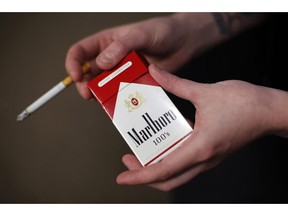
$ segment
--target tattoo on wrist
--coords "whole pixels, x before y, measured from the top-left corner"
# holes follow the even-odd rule
[[[212,15],[217,25],[219,31],[222,35],[227,36],[231,35],[233,30],[233,26],[235,26],[235,23],[238,22],[243,24],[245,22],[245,18],[248,18],[246,17],[253,14],[249,13],[240,13],[236,14],[226,13],[212,13]]]
[[[255,22],[257,19],[260,20],[262,19],[261,16],[262,18],[261,14],[249,13],[212,13],[212,15],[214,19],[219,31],[221,35],[226,36],[228,36],[232,34],[233,33],[233,29],[237,24],[244,25],[250,22],[251,23]]]
[[[224,15],[221,13],[212,13],[212,15],[217,25],[219,32],[223,35],[229,35],[230,33],[230,26],[229,28],[228,23],[226,23]]]

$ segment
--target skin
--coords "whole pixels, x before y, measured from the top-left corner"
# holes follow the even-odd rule
[[[285,137],[288,137],[288,112],[285,110],[288,104],[288,93],[283,91],[256,85],[242,81],[236,80],[225,81],[212,84],[207,84],[197,83],[189,80],[181,79],[160,69],[154,65],[150,65],[149,70],[154,79],[165,89],[179,97],[189,101],[194,104],[196,111],[194,129],[193,133],[185,142],[182,146],[171,153],[158,163],[143,168],[134,155],[124,155],[123,162],[129,170],[120,174],[117,178],[117,183],[128,185],[148,184],[153,187],[165,191],[169,191],[189,181],[200,173],[212,168],[218,164],[226,157],[246,145],[253,140],[263,136],[273,134]]]
[[[131,51],[136,50],[144,55],[150,63],[154,63],[158,65],[162,68],[174,72],[178,69],[193,57],[199,54],[214,44],[218,43],[222,40],[228,38],[220,34],[211,14],[202,13],[190,14],[181,13],[165,17],[159,17],[139,22],[108,29],[96,33],[72,45],[67,54],[66,59],[66,70],[76,83],[77,88],[81,96],[85,99],[89,99],[93,97],[86,85],[90,79],[102,70],[106,70],[111,68],[116,65],[119,61]],[[89,61],[93,69],[92,73],[82,77],[81,66],[85,61]],[[191,29],[186,27],[191,25]]]
[[[179,78],[172,74],[192,58],[204,52],[215,45],[228,40],[238,33],[256,25],[263,19],[262,15],[230,14],[186,13],[177,13],[170,16],[156,18],[104,30],[88,37],[76,43],[69,49],[66,59],[66,69],[76,83],[77,88],[81,96],[85,99],[93,98],[87,87],[87,82],[102,70],[110,69],[132,50],[136,50],[144,55],[151,64],[149,70],[154,79],[165,89],[175,95],[191,102],[196,107],[196,113],[193,133],[182,146],[171,153],[160,162],[143,168],[134,155],[125,155],[122,159],[128,170],[120,174],[116,180],[118,184],[131,185],[146,184],[163,191],[169,191],[189,181],[199,174],[216,166],[226,157],[255,139],[270,134],[288,137],[288,114],[286,108],[288,104],[288,97],[287,92],[261,86],[257,86],[246,82],[234,80],[225,81],[212,84],[203,84]],[[81,66],[86,61],[90,62],[93,69],[91,73],[83,76],[81,72]]]

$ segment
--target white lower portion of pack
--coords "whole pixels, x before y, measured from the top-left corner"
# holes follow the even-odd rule
[[[159,161],[168,154],[180,145],[192,131],[191,127],[161,87],[159,86],[132,83],[128,85],[125,83],[121,83],[119,89],[121,89],[118,93],[113,118],[113,122],[142,165],[145,166]]]

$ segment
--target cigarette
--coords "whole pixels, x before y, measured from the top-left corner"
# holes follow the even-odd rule
[[[67,76],[67,77],[53,87],[43,95],[26,108],[26,109],[17,116],[17,121],[23,121],[33,113],[36,111],[45,104],[61,92],[68,87],[73,83],[73,80],[71,76]],[[82,67],[82,71],[84,75],[85,74],[91,70],[91,66],[89,63],[85,63]]]

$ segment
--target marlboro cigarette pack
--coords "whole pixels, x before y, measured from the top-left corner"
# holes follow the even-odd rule
[[[144,58],[134,51],[133,51],[122,60],[117,66],[110,70],[103,72],[88,83],[89,88],[95,97],[101,104],[131,149],[143,166],[145,166],[159,161],[183,142],[192,131],[192,129],[185,119],[178,110],[161,87],[150,75],[148,69],[148,63]]]

